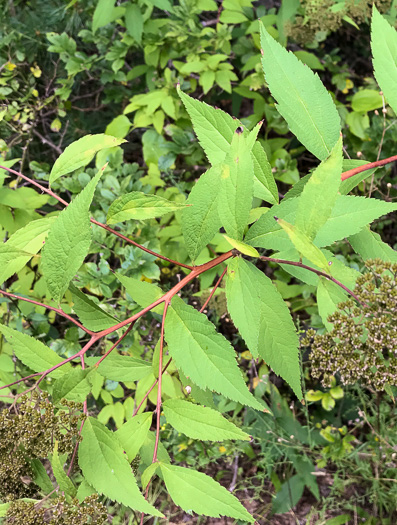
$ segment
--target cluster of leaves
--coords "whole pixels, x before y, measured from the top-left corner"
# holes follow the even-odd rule
[[[56,89],[58,119],[66,118],[71,94],[84,76],[99,74],[104,103],[122,104],[136,90],[123,112],[100,133],[84,137],[68,146],[52,167],[31,162],[36,181],[16,172],[26,182],[38,185],[42,195],[29,188],[12,184],[1,188],[2,223],[8,239],[1,252],[1,280],[9,285],[5,300],[18,302],[9,326],[1,325],[0,329],[8,342],[3,344],[1,380],[4,387],[15,382],[13,354],[19,359],[18,374],[33,371],[56,405],[65,397],[69,403],[85,403],[81,442],[78,448],[78,471],[67,477],[57,451],[62,442],[62,412],[50,413],[52,438],[42,440],[44,449],[26,452],[36,459],[51,456],[52,471],[74,514],[77,510],[73,498],[83,501],[87,494],[98,493],[129,508],[158,517],[162,515],[149,501],[154,498],[149,488],[155,475],[162,479],[170,498],[185,511],[217,517],[222,515],[249,522],[255,521],[240,502],[211,476],[173,463],[185,460],[160,441],[162,424],[194,441],[239,440],[242,451],[251,437],[222,414],[251,407],[247,419],[258,439],[264,439],[258,428],[264,420],[276,441],[272,447],[273,463],[290,460],[297,472],[282,484],[274,469],[271,477],[278,493],[272,510],[284,513],[299,500],[306,485],[316,498],[320,497],[310,458],[279,450],[278,438],[296,444],[294,434],[309,448],[313,439],[326,439],[331,444],[322,452],[326,462],[352,452],[351,439],[327,424],[315,438],[293,416],[276,389],[258,378],[269,374],[268,366],[288,383],[299,400],[303,399],[298,333],[285,301],[297,294],[316,295],[321,328],[333,330],[329,318],[349,293],[366,308],[371,301],[352,290],[363,279],[357,266],[334,254],[352,247],[358,260],[378,257],[395,264],[397,253],[367,226],[397,207],[392,201],[348,195],[370,175],[363,160],[344,160],[341,131],[352,113],[368,119],[367,112],[387,104],[377,91],[361,90],[352,97],[353,113],[344,112],[314,73],[302,63],[302,55],[287,52],[271,35],[282,41],[283,14],[265,13],[261,27],[254,19],[253,2],[225,2],[215,30],[202,22],[202,11],[218,9],[214,2],[185,2],[175,6],[165,1],[121,4],[101,0],[81,9],[77,1],[68,6],[76,12],[92,14],[92,24],[74,39],[66,34],[48,34],[51,52],[58,54],[66,73]],[[228,313],[240,335],[235,338],[257,363],[260,373],[249,389],[229,339],[220,333],[206,315],[185,302],[188,286],[198,276],[201,296],[219,293],[217,275],[225,279],[224,296]],[[253,115],[239,120],[186,94],[186,90],[230,91],[236,75],[227,59],[232,52],[256,71],[234,88],[235,94],[254,100]],[[397,41],[395,31],[374,8],[372,42],[375,76],[389,105],[397,110],[389,43]],[[322,163],[301,180],[283,141],[267,137],[270,130],[286,134],[290,129],[299,151],[307,150]],[[137,165],[123,164],[123,139],[137,128],[154,126],[142,136],[145,177]],[[211,166],[192,184],[190,173],[180,176],[173,168],[186,147],[188,167],[203,159],[185,117],[189,114],[196,134]],[[15,479],[28,474],[47,496],[54,488],[39,460],[35,471],[14,468]],[[271,278],[259,269],[265,264],[280,265],[276,289]],[[232,28],[239,23],[250,37],[238,38],[231,50]],[[326,412],[342,397],[334,384],[325,407]],[[276,179],[294,186],[281,201]],[[255,91],[264,85],[261,62],[271,94],[261,95]],[[145,65],[131,68],[133,58],[143,51]],[[31,509],[22,504],[8,507],[9,515]],[[23,387],[10,385],[4,392],[11,397]],[[267,118],[265,139],[260,138],[262,116]],[[60,316],[67,325],[53,323],[52,315]],[[153,345],[153,333],[161,331],[159,344]],[[66,207],[61,211],[50,207],[57,202]],[[85,168],[96,156],[96,169]],[[350,133],[364,140],[350,123]],[[261,37],[262,61],[256,52]],[[145,499],[138,487],[138,481],[147,494]],[[47,519],[62,519],[50,512]],[[125,115],[135,113],[133,123]],[[163,19],[158,10],[169,11]],[[14,497],[24,496],[15,488]]]

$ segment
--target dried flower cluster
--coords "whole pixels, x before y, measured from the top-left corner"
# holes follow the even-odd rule
[[[338,374],[343,384],[351,384],[360,381],[378,391],[384,390],[387,385],[393,386],[397,385],[397,264],[393,264],[376,259],[367,261],[366,266],[369,271],[357,279],[355,293],[366,307],[357,307],[351,300],[338,304],[338,310],[327,319],[334,325],[331,331],[322,335],[316,335],[314,330],[308,330],[301,344],[311,347],[312,376],[316,378],[321,378],[323,385],[329,387],[333,375]]]
[[[85,416],[79,412],[76,416],[76,411],[81,409],[81,404],[63,400],[62,404],[66,409],[57,410],[49,400],[47,392],[39,392],[34,391],[21,397],[10,409],[3,409],[0,413],[0,496],[7,501],[30,496],[37,491],[31,480],[32,474],[29,459],[38,458],[46,458],[53,450],[55,441],[58,441],[58,449],[60,454],[69,453],[73,450],[74,444],[79,437],[80,423]],[[26,484],[22,481],[26,479]]]
[[[102,525],[107,522],[107,514],[106,507],[98,501],[98,495],[95,494],[87,497],[80,503],[77,499],[67,502],[64,496],[48,500],[46,507],[26,501],[18,501],[12,502],[7,512],[5,523],[7,525],[41,525],[45,524],[54,525],[76,525],[91,524]]]

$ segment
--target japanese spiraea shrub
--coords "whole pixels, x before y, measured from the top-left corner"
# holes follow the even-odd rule
[[[188,304],[179,294],[197,277],[216,268],[219,276],[212,293],[224,278],[228,312],[254,359],[261,359],[290,386],[298,400],[302,400],[298,334],[289,309],[269,277],[255,265],[258,260],[276,262],[296,279],[316,287],[318,310],[326,328],[339,303],[351,299],[365,307],[353,290],[360,273],[342,263],[329,248],[336,242],[346,239],[363,260],[378,258],[395,264],[397,253],[368,228],[371,221],[397,209],[397,204],[348,194],[369,174],[366,161],[344,159],[340,119],[336,106],[319,77],[261,28],[262,62],[266,82],[279,111],[298,140],[318,159],[318,166],[291,189],[280,202],[278,190],[260,137],[262,122],[249,131],[238,119],[178,91],[211,166],[196,182],[185,203],[171,201],[157,195],[136,191],[120,196],[107,210],[107,225],[90,218],[90,206],[105,165],[70,204],[47,187],[16,173],[65,206],[61,211],[33,221],[13,233],[0,251],[2,283],[19,271],[41,250],[41,269],[52,304],[42,306],[67,319],[84,333],[84,345],[76,354],[62,358],[42,342],[4,324],[0,329],[20,361],[33,372],[37,386],[44,380],[54,406],[58,411],[61,402],[83,403],[84,417],[75,450],[82,477],[78,487],[71,476],[74,453],[65,473],[56,448],[51,453],[51,463],[57,486],[70,498],[82,500],[94,492],[150,516],[163,516],[148,499],[148,486],[155,475],[160,477],[173,501],[185,511],[214,517],[225,516],[248,522],[255,521],[235,496],[206,474],[174,464],[160,440],[161,416],[177,431],[193,439],[213,441],[251,439],[217,410],[212,393],[218,393],[239,405],[269,413],[265,400],[251,393],[237,364],[234,348],[203,312]],[[170,290],[117,273],[120,284],[143,310],[121,321],[98,306],[78,286],[76,276],[91,246],[93,228],[102,228],[139,248],[180,267],[186,275]],[[104,379],[124,383],[146,380],[147,394],[157,386],[156,411],[143,411],[146,405],[137,407],[131,417],[114,432],[87,411],[87,399]],[[176,214],[181,222],[187,260],[175,262],[120,234],[126,221],[141,221],[160,217],[166,214]],[[374,7],[371,42],[375,77],[388,103],[397,114],[397,33]],[[125,142],[107,135],[91,135],[69,145],[55,163],[50,174],[50,186],[61,177],[86,166],[97,153]],[[138,319],[152,310],[161,320],[161,336],[151,361],[118,353],[116,348]],[[163,396],[162,387],[168,365],[178,372],[185,395]],[[31,475],[45,495],[53,490],[53,483],[36,463]],[[206,246],[224,229],[224,249],[205,261]],[[118,339],[100,359],[91,355],[101,341],[118,331]],[[66,291],[71,294],[77,319],[64,311]],[[130,464],[138,461],[140,470],[141,491]],[[259,254],[262,249],[274,252],[270,257]],[[24,301],[32,299],[1,292]],[[253,201],[267,203],[253,209]]]

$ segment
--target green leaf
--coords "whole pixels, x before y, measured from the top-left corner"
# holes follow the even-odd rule
[[[56,481],[58,483],[60,491],[61,491],[70,496],[75,497],[77,490],[71,480],[65,472],[60,460],[58,452],[58,443],[56,440],[51,460],[51,464]]]
[[[370,121],[368,115],[365,113],[352,112],[347,115],[346,119],[346,123],[349,129],[352,134],[358,137],[362,140],[368,140],[368,136],[365,131],[370,127]]]
[[[241,253],[251,257],[259,257],[260,255],[256,249],[244,243],[244,242],[233,239],[224,234],[224,238],[229,242],[232,247],[236,249]]]
[[[84,402],[91,390],[91,385],[87,377],[91,370],[87,369],[83,370],[80,366],[74,368],[55,381],[53,388],[52,395],[54,403],[58,403],[63,398],[77,402]]]
[[[51,184],[61,176],[69,173],[85,166],[92,160],[98,151],[120,145],[120,144],[125,142],[125,140],[117,138],[104,134],[99,134],[95,135],[88,135],[74,142],[65,149],[65,150],[55,162],[51,171],[49,180]]]
[[[253,518],[235,497],[226,489],[213,479],[205,474],[194,470],[182,467],[160,463],[161,472],[168,492],[175,504],[181,507],[184,511],[195,512],[198,514],[219,518],[221,516],[226,516],[247,521],[251,523],[255,521]]]
[[[136,41],[137,43],[141,44],[142,40],[143,26],[144,21],[139,6],[131,2],[129,2],[126,7],[125,16],[125,20],[127,31]]]
[[[118,320],[103,310],[86,295],[71,283],[70,282],[69,289],[72,293],[73,305],[73,309],[79,318],[81,322],[86,328],[95,332],[98,332],[111,327],[116,324]]]
[[[96,419],[89,417],[86,421],[82,431],[82,441],[79,446],[78,454],[79,460],[79,465],[86,480],[100,493],[111,499],[133,509],[153,516],[164,517],[161,513],[148,503],[140,492],[126,456],[114,433]]]
[[[112,120],[108,125],[105,130],[105,134],[110,136],[116,138],[122,139],[127,136],[131,127],[131,123],[129,119],[124,115],[119,115]]]
[[[12,347],[18,359],[35,372],[43,372],[52,367],[63,362],[62,358],[58,356],[55,352],[41,342],[26,334],[19,332],[4,325],[0,325],[0,330],[6,338]],[[70,364],[66,362],[66,364],[50,373],[50,377],[57,378],[61,377],[70,368]]]
[[[98,0],[98,3],[95,9],[92,22],[92,28],[93,34],[100,28],[123,16],[124,12],[124,8],[118,7],[114,7],[115,1],[113,0]]]
[[[250,440],[250,436],[223,417],[219,412],[208,407],[197,405],[185,400],[177,399],[169,399],[163,403],[163,410],[168,423],[178,431],[193,439],[212,441],[221,441],[227,439]]]
[[[371,231],[367,226],[357,234],[349,237],[349,242],[356,253],[357,253],[365,260],[379,258],[385,261],[396,263],[397,261],[397,251],[392,249],[391,247],[382,241],[380,235]]]
[[[373,5],[371,28],[371,46],[373,58],[374,75],[387,101],[390,105],[395,113],[397,112],[397,95],[395,87],[397,83],[397,35],[396,31],[379,12],[374,3]]]
[[[299,60],[308,66],[312,69],[324,70],[325,68],[324,67],[318,58],[312,53],[305,51],[295,51],[294,54]]]
[[[32,210],[40,208],[47,203],[50,197],[45,194],[40,194],[33,189],[28,187],[21,187],[14,189],[7,187],[2,187],[0,190],[0,204],[14,208],[24,210]]]
[[[272,204],[276,204],[279,202],[278,189],[271,170],[271,166],[269,162],[266,154],[261,144],[257,141],[254,145],[252,151],[252,156],[254,171],[254,195]]]
[[[220,195],[218,203],[218,212],[222,225],[230,236],[238,241],[242,239],[245,227],[248,223],[249,213],[252,206],[253,192],[253,165],[251,155],[251,151],[247,142],[242,133],[237,130],[233,139],[229,152],[226,156],[222,165],[220,176]]]
[[[182,231],[188,253],[194,263],[201,252],[219,230],[221,226],[218,210],[220,177],[220,166],[215,166],[206,171],[195,184],[187,200],[188,207],[183,210],[182,217]]]
[[[150,464],[144,471],[141,476],[142,489],[143,488],[145,490],[149,482],[155,474],[158,468],[159,468],[159,464],[160,463],[157,462]]]
[[[183,300],[176,296],[172,300],[171,306],[167,312],[165,323],[165,337],[167,341],[169,352],[178,367],[182,369],[183,373],[201,388],[213,390],[233,400],[262,411],[266,410],[263,405],[258,402],[248,390],[237,364],[234,350],[230,344],[221,334],[216,332],[214,325],[209,321],[205,315],[197,311],[191,306],[185,304]]]
[[[262,62],[266,81],[272,94],[278,103],[277,109],[287,122],[290,129],[304,146],[322,161],[328,157],[339,138],[341,129],[339,115],[330,95],[317,75],[301,62],[293,53],[289,52],[273,39],[261,24],[261,43],[263,51]]]
[[[287,512],[295,506],[299,501],[303,494],[305,484],[302,478],[298,475],[293,475],[289,480],[282,484],[281,490],[277,493],[272,502],[272,511],[276,514],[283,514]]]
[[[162,297],[165,293],[157,285],[122,275],[116,271],[116,276],[117,278],[125,288],[127,292],[135,302],[143,308],[148,306]],[[162,314],[164,307],[163,303],[151,310],[157,313]]]
[[[341,195],[346,195],[363,180],[369,178],[375,172],[377,168],[374,168],[357,174],[341,182],[340,189]],[[343,159],[343,171],[347,171],[354,168],[370,163],[366,161],[361,161],[356,159]]]
[[[331,216],[317,234],[314,241],[317,246],[329,246],[334,242],[353,235],[359,232],[369,223],[381,216],[393,211],[397,210],[397,204],[376,199],[356,196],[339,196],[333,208]]]
[[[139,450],[144,443],[148,434],[152,421],[153,412],[144,412],[144,413],[133,416],[130,420],[125,423],[116,431],[116,435],[120,443],[127,455],[130,462],[135,458],[139,451]]]
[[[28,460],[31,467],[33,475],[33,480],[35,484],[39,486],[42,491],[48,494],[54,490],[54,487],[50,478],[44,466],[40,460],[36,458]]]
[[[86,256],[91,244],[92,233],[89,216],[89,210],[96,186],[103,172],[102,168],[74,200],[60,213],[51,227],[42,254],[42,268],[47,287],[54,300],[59,303],[68,287],[70,282],[81,266]]]
[[[323,270],[329,273],[329,269],[327,260],[324,255],[318,247],[314,245],[312,241],[297,228],[293,226],[284,220],[279,218],[275,218],[280,225],[287,233],[292,242],[301,255],[303,256]]]
[[[371,89],[362,89],[353,95],[351,102],[352,109],[356,112],[365,112],[372,111],[379,108],[382,108],[383,104],[382,96],[379,93],[379,91]]]
[[[289,383],[299,399],[303,398],[301,387],[299,357],[298,349],[299,345],[297,333],[288,308],[272,281],[253,265],[241,258],[234,258],[228,265],[226,288],[227,307],[232,319],[245,341],[254,358],[260,355],[276,374],[280,376]]]
[[[327,330],[332,330],[333,324],[328,321],[328,317],[336,311],[339,303],[346,300],[346,293],[342,288],[331,281],[323,277],[320,277],[317,292],[317,301],[319,313],[323,323]]]
[[[129,220],[144,220],[159,217],[171,212],[183,209],[185,205],[165,199],[156,195],[148,195],[141,192],[131,192],[120,197],[113,202],[110,206],[107,215],[107,224],[113,224]]]
[[[25,226],[19,229],[9,238],[7,242],[0,247],[0,283],[4,282],[15,273],[19,272],[27,263],[31,259],[32,255],[37,254],[42,247],[51,225],[55,221],[56,217],[46,217],[46,218],[35,220],[29,223]],[[26,252],[26,256],[17,251]]]
[[[324,161],[317,167],[304,187],[299,199],[299,203],[296,217],[295,226],[311,240],[315,238],[316,234],[327,221],[331,214],[334,205],[337,199],[339,187],[341,183],[342,161],[342,140],[339,139],[332,151],[328,159]]]
[[[141,359],[130,356],[124,356],[112,353],[112,354],[102,361],[98,367],[99,373],[104,376],[104,377],[113,381],[138,381],[152,372],[151,363],[145,361]]]

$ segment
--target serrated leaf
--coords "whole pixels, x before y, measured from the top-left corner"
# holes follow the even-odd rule
[[[328,246],[334,242],[357,233],[369,223],[381,216],[393,211],[397,210],[397,204],[376,199],[356,196],[339,196],[334,205],[331,216],[317,234],[314,241],[317,246]]]
[[[237,240],[241,240],[249,218],[249,213],[252,206],[253,192],[253,165],[251,155],[251,150],[247,141],[240,132],[236,131],[229,151],[225,158],[221,168],[218,207],[218,213],[222,225],[230,236]]]
[[[274,372],[288,382],[299,399],[303,398],[301,387],[299,357],[299,342],[295,327],[287,306],[272,281],[253,265],[241,258],[236,258],[229,262],[227,274],[226,289],[227,307],[232,319],[245,341],[254,358],[261,356]]]
[[[289,52],[271,37],[263,25],[261,23],[261,43],[263,51],[262,62],[266,81],[273,96],[277,102],[277,109],[287,122],[290,129],[303,145],[322,161],[329,156],[333,148],[339,139],[341,128],[339,115],[330,95],[322,83],[318,75],[300,61],[293,53]]]
[[[261,411],[266,410],[253,396],[247,388],[237,364],[234,350],[230,344],[221,334],[216,332],[214,325],[208,320],[206,316],[185,303],[176,295],[172,300],[171,306],[167,312],[165,323],[165,336],[170,354],[178,367],[182,369],[183,373],[201,388],[213,390],[233,400]]]
[[[252,247],[241,241],[238,241],[227,236],[228,235],[223,235],[225,239],[229,242],[231,246],[238,250],[240,253],[253,257],[259,257],[260,255],[256,249]]]
[[[188,253],[194,263],[201,252],[219,230],[221,226],[221,221],[219,217],[218,211],[220,176],[221,169],[220,166],[215,166],[206,171],[195,184],[187,200],[188,207],[183,210],[182,217],[182,231]]]
[[[51,225],[55,221],[56,217],[48,217],[36,220],[29,223],[25,226],[19,229],[9,238],[7,242],[0,247],[0,283],[4,282],[15,273],[19,272],[27,263],[31,259],[32,255],[37,254],[42,247]],[[22,252],[27,252],[24,256]],[[18,250],[22,251],[18,254]]]
[[[124,424],[116,431],[116,435],[120,443],[127,455],[130,462],[135,458],[139,451],[139,450],[144,443],[148,434],[152,421],[153,412],[144,412],[144,413],[136,415]]]
[[[303,256],[323,270],[329,273],[328,263],[324,255],[318,247],[314,245],[312,241],[297,228],[293,226],[283,219],[277,218],[277,221],[280,225],[287,233],[293,244],[302,256]]]
[[[99,493],[132,509],[154,516],[165,517],[146,501],[139,489],[126,456],[114,433],[96,419],[89,417],[85,422],[82,432],[82,441],[79,446],[78,455],[80,467],[85,478]]]
[[[17,331],[4,325],[0,325],[0,330],[6,338],[12,347],[18,359],[35,372],[43,372],[52,367],[63,362],[63,359],[57,355],[54,351],[39,341],[28,335]],[[67,370],[70,369],[70,364],[66,363],[59,368],[54,370],[49,376],[55,378],[59,378],[64,375]]]
[[[323,323],[327,330],[332,330],[333,324],[328,321],[328,317],[337,310],[337,305],[347,299],[346,292],[340,287],[331,281],[323,277],[320,277],[317,292],[317,301],[319,313]]]
[[[152,372],[151,363],[145,361],[141,359],[130,356],[126,356],[115,354],[111,354],[107,358],[102,361],[98,367],[98,372],[106,378],[115,381],[138,381]]]
[[[365,260],[379,258],[385,261],[396,263],[397,261],[397,251],[392,249],[391,247],[382,241],[380,235],[371,231],[368,227],[364,227],[358,234],[349,237],[349,242],[356,253],[357,253]]]
[[[330,156],[317,167],[304,187],[299,199],[298,209],[296,215],[295,226],[310,239],[313,240],[320,229],[327,221],[331,214],[334,205],[337,199],[339,187],[341,183],[342,161],[342,140],[340,138],[333,149]]]
[[[212,107],[205,103],[190,97],[181,91],[178,86],[178,93],[184,104],[193,124],[194,130],[203,149],[208,159],[213,166],[219,165],[225,158],[230,149],[234,134],[238,127],[243,127],[245,137],[249,134],[240,121],[221,110]],[[278,192],[277,188],[266,153],[260,143],[256,142],[252,149],[252,159],[255,179],[254,188],[254,195],[271,203],[278,203]]]
[[[71,283],[70,282],[69,289],[72,293],[73,303],[73,309],[79,318],[81,322],[86,328],[95,332],[98,332],[111,327],[116,324],[118,320],[103,310],[80,290]]]
[[[178,431],[193,439],[212,441],[221,441],[227,439],[250,440],[250,436],[223,417],[219,412],[208,407],[197,405],[181,399],[169,399],[162,404],[163,410],[168,423]]]
[[[396,31],[379,12],[373,3],[371,27],[371,46],[373,58],[374,75],[387,101],[395,112],[397,112],[397,95],[395,87],[397,83],[397,35]]]
[[[87,369],[84,370],[80,367],[76,367],[55,381],[53,388],[52,395],[54,403],[58,403],[63,398],[77,402],[84,402],[91,390],[91,385],[87,377],[91,370]]]
[[[79,269],[86,256],[91,244],[92,233],[89,216],[89,210],[96,186],[103,172],[102,168],[74,200],[60,213],[51,227],[42,254],[42,264],[43,274],[49,291],[56,302],[60,302],[71,280]]]
[[[137,304],[144,308],[156,301],[164,295],[164,292],[155,284],[125,276],[117,272],[116,273],[117,278],[125,288],[127,292]],[[151,311],[161,314],[163,311],[165,305],[160,304]]]
[[[199,514],[218,518],[221,516],[226,516],[247,521],[251,523],[255,521],[253,518],[237,499],[226,489],[213,479],[205,474],[194,470],[182,467],[160,463],[161,472],[168,492],[175,504],[179,506],[185,511],[193,511]]]
[[[156,195],[148,195],[144,193],[135,191],[124,195],[115,200],[110,206],[107,215],[107,224],[113,224],[129,220],[144,220],[159,217],[171,212],[183,209],[185,205],[165,199]]]
[[[74,142],[65,149],[65,150],[55,162],[51,171],[49,180],[50,185],[61,176],[69,173],[87,165],[94,157],[98,151],[120,145],[125,142],[125,140],[117,138],[104,134],[98,134],[96,135],[88,135]]]
[[[61,491],[70,496],[75,497],[77,490],[71,480],[65,472],[60,460],[58,452],[58,443],[56,440],[51,460],[51,464],[53,473]]]

